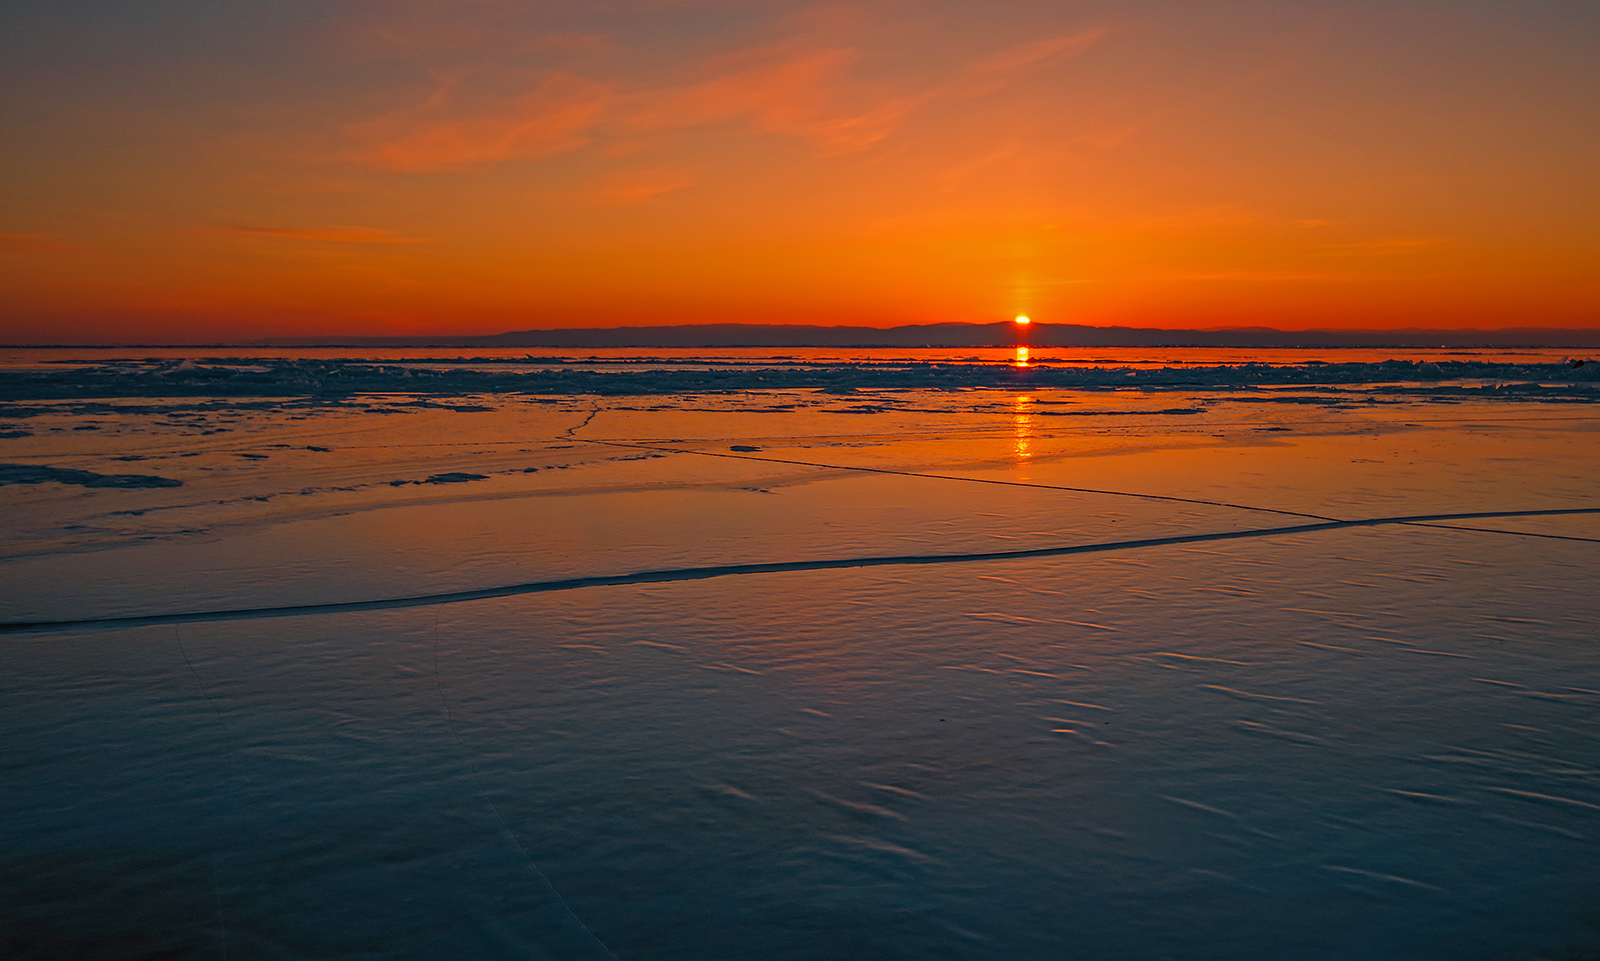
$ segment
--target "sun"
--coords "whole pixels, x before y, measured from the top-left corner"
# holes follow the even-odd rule
[[[1014,323],[1019,326],[1026,326],[1032,323],[1029,317],[1025,315],[1019,315],[1014,319]]]

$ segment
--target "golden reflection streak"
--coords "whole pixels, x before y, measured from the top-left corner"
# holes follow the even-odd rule
[[[1015,349],[1015,358],[1012,366],[1020,368],[1025,368],[1031,366],[1030,362],[1031,352],[1029,347],[1025,345],[1018,345]]]
[[[1012,406],[1014,434],[1014,455],[1019,463],[1026,462],[1032,455],[1032,447],[1035,424],[1033,409],[1034,398],[1027,395],[1018,395],[1014,400]]]

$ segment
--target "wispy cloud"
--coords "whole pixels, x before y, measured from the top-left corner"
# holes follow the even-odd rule
[[[382,228],[359,226],[321,226],[305,228],[278,228],[242,225],[228,225],[214,229],[234,234],[289,240],[347,244],[413,244],[432,243],[430,239],[405,236]]]
[[[376,168],[405,172],[425,172],[462,168],[546,156],[576,149],[593,141],[591,130],[613,98],[613,87],[566,73],[546,74],[534,88],[506,102],[475,109],[458,104],[459,77],[445,79],[423,104],[351,128],[350,133],[363,143],[349,158]]]
[[[1016,81],[1027,70],[1048,65],[1066,60],[1103,41],[1109,36],[1109,29],[1097,28],[1076,33],[1021,44],[980,59],[966,66],[956,90],[962,95],[974,98],[995,92]]]
[[[852,71],[862,56],[854,46],[782,53],[776,48],[749,50],[707,63],[707,67],[724,66],[719,74],[693,85],[637,92],[629,99],[625,124],[647,128],[680,128],[741,121],[756,131],[809,139],[831,154],[863,150],[886,139],[916,110],[936,100],[977,97],[992,93],[1018,80],[1026,71],[1062,61],[1101,41],[1108,33],[1099,29],[1017,45],[979,59],[957,70],[955,76],[918,85],[862,82]],[[752,59],[760,62],[750,66],[733,66]]]
[[[796,39],[719,53],[633,79],[595,79],[573,69],[544,72],[518,90],[513,69],[488,65],[439,74],[433,90],[418,105],[349,127],[346,133],[360,144],[343,157],[373,168],[410,172],[453,170],[545,157],[580,149],[593,143],[719,126],[804,140],[833,156],[868,149],[891,137],[915,111],[937,100],[968,99],[993,93],[1034,71],[1065,60],[1103,40],[1109,32],[1097,29],[1012,46],[922,80],[867,80],[857,72],[863,55],[856,45]],[[575,50],[592,41],[572,39]]]
[[[692,186],[695,180],[685,172],[676,170],[651,170],[618,173],[595,178],[589,181],[579,193],[580,199],[601,206],[617,207],[642,205],[656,203],[665,195]]]
[[[939,176],[940,189],[945,192],[954,190],[975,176],[998,167],[1014,165],[1014,162],[1026,155],[1024,144],[1019,141],[1012,141],[992,151],[965,162],[946,169]]]
[[[635,92],[625,101],[620,122],[628,130],[670,130],[739,122],[754,130],[809,139],[830,152],[845,152],[862,149],[882,139],[916,102],[914,97],[872,95],[849,84],[849,68],[858,56],[854,49],[838,48],[793,54],[777,61],[733,68],[694,84]],[[755,59],[760,50],[739,55],[738,60]]]

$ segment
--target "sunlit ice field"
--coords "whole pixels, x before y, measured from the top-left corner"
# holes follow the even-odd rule
[[[1027,376],[952,387],[764,387],[747,377],[719,390],[491,392],[410,386],[404,371],[381,393],[212,393],[172,356],[139,361],[170,380],[109,396],[12,396],[0,413],[4,785],[1,954],[23,958],[1224,959],[1515,959],[1595,957],[1600,948],[1599,417],[1584,391],[1490,382],[1041,386]]]

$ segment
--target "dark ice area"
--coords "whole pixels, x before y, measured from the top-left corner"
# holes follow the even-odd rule
[[[798,358],[717,358],[649,359],[512,356],[409,359],[401,363],[378,363],[358,358],[274,358],[218,357],[194,359],[129,358],[96,363],[68,360],[10,367],[0,379],[0,400],[185,396],[252,397],[308,394],[324,396],[396,392],[442,395],[481,393],[640,395],[732,390],[971,389],[1011,389],[1365,384],[1430,385],[1427,389],[1536,391],[1593,399],[1600,388],[1600,366],[1581,359],[1403,359],[1220,364],[1085,363],[1073,357],[1057,361],[1020,349],[1008,358],[905,358],[847,361]]]

